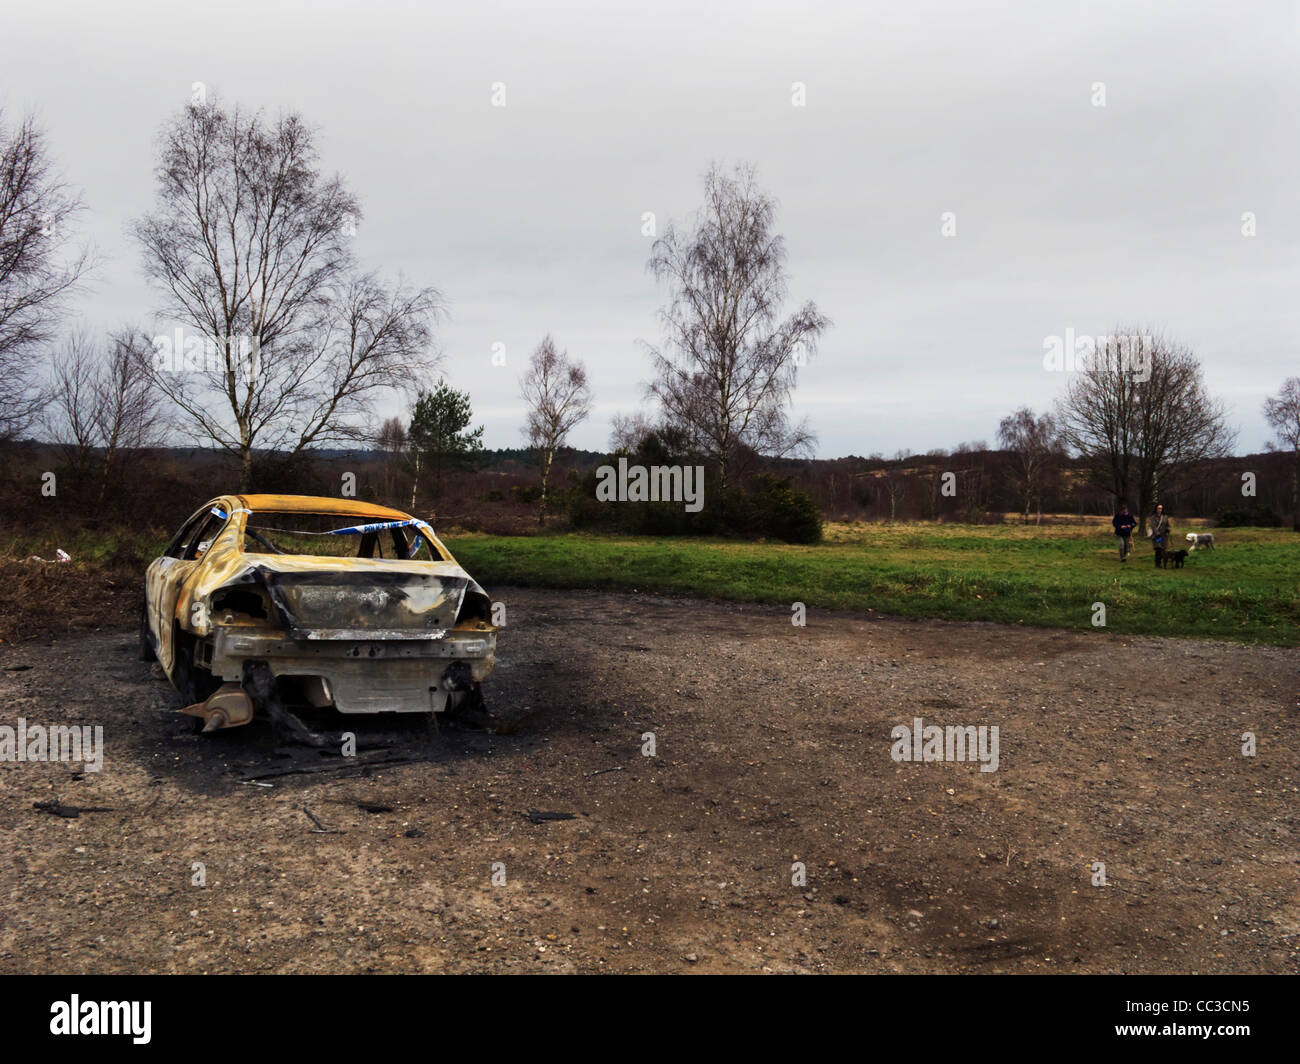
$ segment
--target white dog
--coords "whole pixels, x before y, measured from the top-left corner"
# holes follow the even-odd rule
[[[1205,547],[1209,549],[1215,549],[1215,538],[1213,534],[1199,534],[1190,532],[1186,534],[1186,540],[1192,544],[1191,549],[1193,552],[1198,546]]]

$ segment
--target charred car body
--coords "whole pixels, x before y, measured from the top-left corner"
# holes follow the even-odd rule
[[[496,640],[490,598],[458,564],[428,524],[397,510],[344,499],[250,494],[216,498],[194,514],[147,570],[141,633],[142,657],[155,658],[206,731],[248,723],[259,709],[279,718],[292,706],[332,707],[343,714],[434,713],[478,707],[481,685],[494,667]]]

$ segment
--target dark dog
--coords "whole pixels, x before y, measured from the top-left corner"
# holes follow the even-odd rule
[[[1168,568],[1171,563],[1177,569],[1183,568],[1186,558],[1188,554],[1188,550],[1183,549],[1176,551],[1163,551],[1161,560],[1163,568]]]

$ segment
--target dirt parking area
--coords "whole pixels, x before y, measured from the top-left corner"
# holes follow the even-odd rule
[[[103,724],[106,748],[101,772],[61,763],[0,763],[0,972],[1293,972],[1300,970],[1299,657],[1291,650],[809,611],[806,628],[792,627],[789,610],[620,595],[493,588],[509,617],[488,694],[492,729],[430,728],[415,720],[359,728],[357,757],[279,746],[261,723],[209,737],[193,735],[169,686],[135,657],[134,631],[117,630],[0,648],[0,724]],[[927,724],[999,727],[999,765],[893,761],[891,729],[919,717]],[[335,716],[315,722],[335,737],[348,724]],[[1256,755],[1243,756],[1243,732],[1255,735]]]

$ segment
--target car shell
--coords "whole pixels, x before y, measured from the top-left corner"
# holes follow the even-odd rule
[[[242,545],[250,513],[321,515],[355,523],[417,522],[410,515],[390,508],[347,499],[260,494],[218,496],[202,507],[182,526],[165,553],[147,568],[142,636],[171,681],[187,698],[199,699],[236,684],[247,686],[248,665],[266,666],[282,688],[287,682],[299,698],[313,706],[332,706],[341,713],[442,712],[478,688],[494,667],[497,630],[487,595],[456,561],[427,524],[418,521],[418,529],[438,556],[437,560],[349,558],[246,552]]]

